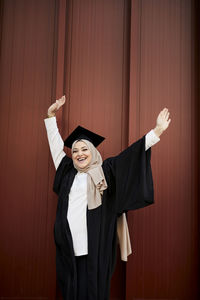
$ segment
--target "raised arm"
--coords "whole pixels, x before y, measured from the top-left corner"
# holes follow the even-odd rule
[[[47,135],[51,153],[54,164],[56,169],[57,169],[62,159],[66,154],[63,150],[64,148],[64,143],[61,137],[57,126],[56,117],[56,113],[61,107],[65,102],[65,96],[61,96],[63,97],[59,99],[48,108],[47,116],[49,117],[44,120],[47,132]]]
[[[156,127],[152,130],[146,134],[145,139],[145,149],[146,151],[155,144],[159,141],[160,141],[160,137],[163,132],[167,129],[171,121],[172,120],[168,118],[170,114],[167,108],[164,108],[159,114],[156,121]]]

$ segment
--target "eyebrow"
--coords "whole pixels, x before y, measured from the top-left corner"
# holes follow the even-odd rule
[[[85,148],[89,148],[86,146],[82,146],[81,149]],[[74,148],[73,150],[78,150],[78,148]]]

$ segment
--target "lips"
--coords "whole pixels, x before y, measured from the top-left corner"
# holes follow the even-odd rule
[[[85,161],[87,159],[85,158],[78,158],[77,160],[80,162]]]

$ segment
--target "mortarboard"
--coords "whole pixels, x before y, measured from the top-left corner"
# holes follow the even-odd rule
[[[96,148],[105,138],[85,128],[81,126],[78,126],[67,138],[64,142],[64,145],[67,147],[71,148],[74,141],[77,140],[84,139],[89,140]]]

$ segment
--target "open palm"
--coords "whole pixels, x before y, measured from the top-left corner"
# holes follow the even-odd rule
[[[157,118],[157,119],[156,123],[159,128],[162,128],[163,131],[167,129],[171,121],[171,119],[169,119],[169,116],[170,114],[167,108],[164,108],[159,114]]]

